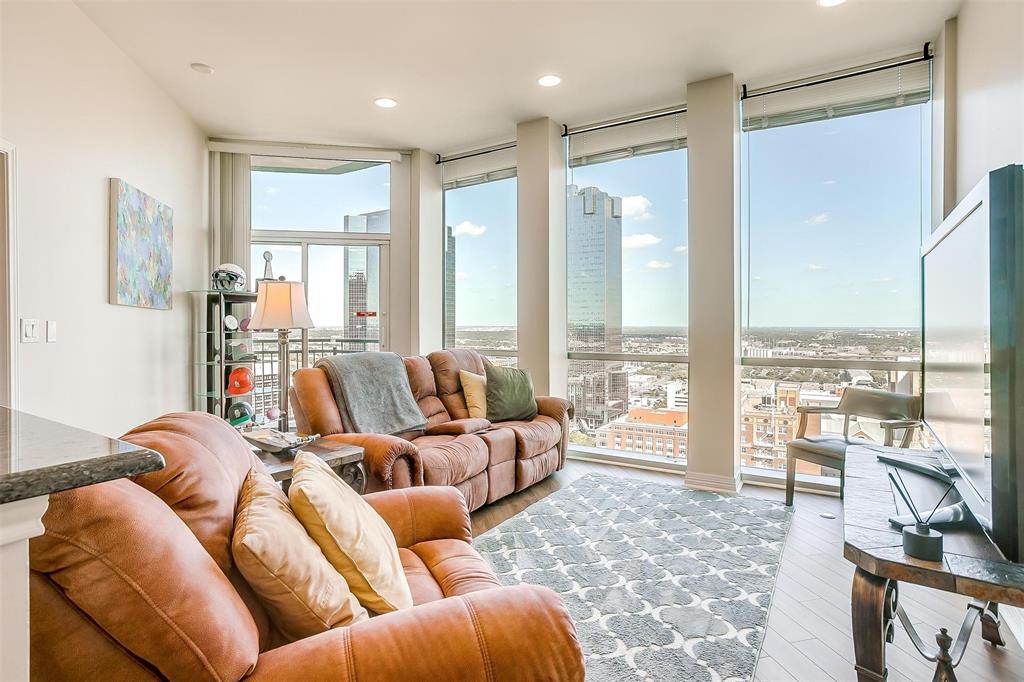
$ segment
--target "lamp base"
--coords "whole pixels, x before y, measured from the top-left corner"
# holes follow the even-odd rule
[[[288,431],[289,424],[288,393],[290,376],[289,359],[290,330],[281,328],[278,332],[279,358],[278,363],[279,411],[278,430],[284,432]]]

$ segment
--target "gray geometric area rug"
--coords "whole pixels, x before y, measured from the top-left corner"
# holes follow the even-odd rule
[[[751,679],[759,654],[783,546],[790,527],[791,513],[782,503],[762,499],[689,490],[683,486],[590,474],[547,497],[477,538],[473,545],[489,561],[504,585],[527,583],[547,586],[559,593],[574,620],[586,660],[587,679],[597,681],[644,680],[716,682]]]

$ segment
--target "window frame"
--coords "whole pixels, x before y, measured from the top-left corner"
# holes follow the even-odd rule
[[[682,473],[686,471],[686,457],[676,458],[662,453],[656,453],[652,445],[651,452],[647,452],[644,434],[628,432],[620,441],[623,446],[643,448],[643,451],[611,448],[620,437],[617,433],[606,447],[585,445],[569,442],[567,456],[586,461],[608,462],[621,465],[660,469]],[[688,371],[690,362],[688,353],[641,353],[568,350],[566,354],[567,361],[631,362],[685,365]],[[572,171],[576,168],[585,168],[590,165],[604,165],[628,158],[674,152],[689,147],[685,138],[667,143],[660,143],[658,149],[652,148],[639,153],[619,154],[601,154],[601,160],[573,165],[569,141],[572,134],[570,130],[566,136],[565,155],[567,174],[567,187],[576,183]],[[566,304],[567,335],[570,315],[567,295]],[[566,243],[566,260],[570,257]],[[688,187],[683,187],[684,194],[688,193]],[[688,153],[686,159],[687,167],[689,159]],[[566,203],[570,199],[566,194]]]
[[[447,337],[447,314],[446,305],[447,299],[446,244],[448,224],[447,216],[448,206],[448,193],[450,192],[512,179],[516,179],[516,195],[518,199],[518,168],[506,168],[473,176],[472,181],[461,183],[457,180],[452,182],[450,187],[442,179],[441,202],[441,260],[442,294],[440,303],[441,309],[441,346],[443,350],[471,350],[483,356],[514,358],[518,363],[519,353],[519,339],[518,310],[516,317],[515,349],[507,349],[461,346],[455,345],[449,348],[444,341]],[[519,269],[517,264],[515,271],[516,291],[518,292]],[[518,208],[515,222],[516,242],[518,246]],[[455,333],[453,328],[453,339]]]

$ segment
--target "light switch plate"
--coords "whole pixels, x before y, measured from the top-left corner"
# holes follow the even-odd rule
[[[35,343],[39,341],[39,319],[21,318],[21,334],[20,339],[22,343]]]
[[[46,343],[55,343],[57,340],[57,320],[46,320]]]

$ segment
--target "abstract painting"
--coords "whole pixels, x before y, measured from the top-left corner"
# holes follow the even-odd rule
[[[173,212],[170,207],[120,179],[111,178],[110,184],[111,214],[111,243],[110,302],[113,304],[167,310],[172,307],[172,256]]]

